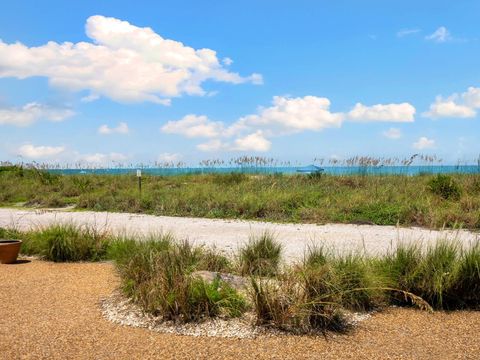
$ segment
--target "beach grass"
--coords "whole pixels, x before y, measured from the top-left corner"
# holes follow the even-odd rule
[[[428,246],[420,247],[419,242],[400,243],[384,255],[371,256],[361,251],[339,254],[320,246],[307,248],[303,260],[286,265],[281,257],[283,250],[272,234],[264,233],[250,239],[237,253],[227,257],[214,248],[194,245],[187,240],[180,240],[168,233],[153,234],[145,236],[114,236],[98,232],[88,227],[70,224],[55,224],[50,226],[23,232],[12,229],[0,229],[0,236],[23,240],[21,253],[38,256],[46,260],[58,262],[112,260],[119,273],[122,292],[145,311],[176,322],[194,322],[216,317],[229,318],[241,316],[250,309],[255,313],[255,324],[298,333],[333,330],[344,331],[348,326],[346,314],[350,311],[380,310],[388,305],[415,306],[429,310],[480,309],[480,240],[462,246],[458,241],[439,239]],[[247,286],[244,291],[240,291],[224,280],[219,274],[243,275]],[[215,276],[207,280],[198,274],[202,271],[210,272]],[[248,254],[247,259],[243,258],[245,250]]]
[[[301,175],[200,174],[169,176],[144,176],[141,195],[138,190],[136,177],[132,175],[60,175],[38,170],[24,169],[20,171],[16,167],[0,172],[0,206],[60,207],[74,205],[79,209],[153,214],[157,215],[245,219],[281,222],[322,223],[346,223],[415,226],[431,228],[457,228],[480,229],[480,174],[424,175],[378,175],[372,176],[356,175],[312,177]]]

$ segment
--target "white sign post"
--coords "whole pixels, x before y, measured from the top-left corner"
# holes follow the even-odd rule
[[[141,197],[141,183],[142,175],[141,170],[137,170],[136,173],[138,179],[138,183],[139,193]]]

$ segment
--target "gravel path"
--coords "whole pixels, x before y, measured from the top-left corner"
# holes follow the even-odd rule
[[[87,224],[116,233],[144,234],[163,231],[169,231],[181,238],[187,238],[198,244],[213,245],[222,250],[232,252],[247,241],[250,234],[257,234],[267,230],[271,231],[284,246],[285,251],[284,255],[286,260],[298,259],[302,257],[307,246],[317,243],[323,243],[339,252],[346,252],[365,249],[370,254],[384,253],[399,241],[421,241],[424,245],[442,238],[457,239],[463,243],[468,244],[480,235],[465,231],[435,231],[418,228],[399,228],[392,226],[338,224],[317,225],[313,224],[283,224],[248,221],[157,216],[122,213],[94,212],[86,211],[79,212],[54,210],[22,210],[2,208],[0,212],[0,227],[15,226],[20,229],[26,229],[42,226],[56,222],[72,222],[80,224]]]
[[[480,312],[427,313],[416,310],[394,309],[375,315],[361,323],[356,331],[348,335],[338,335],[327,338],[286,336],[274,337],[260,337],[253,339],[228,339],[184,336],[156,333],[145,329],[125,327],[111,323],[101,316],[100,299],[110,295],[119,283],[110,263],[89,263],[57,264],[35,260],[31,262],[12,265],[0,265],[0,301],[2,309],[0,315],[0,359],[232,359],[430,359],[478,359],[480,348],[478,337],[480,330]]]

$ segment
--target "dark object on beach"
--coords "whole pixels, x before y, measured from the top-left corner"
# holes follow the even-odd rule
[[[22,241],[20,240],[5,240],[1,239],[0,242],[0,263],[5,264],[11,264],[16,262],[21,245]]]

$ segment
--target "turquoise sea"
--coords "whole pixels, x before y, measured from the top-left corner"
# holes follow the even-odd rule
[[[142,174],[162,176],[170,176],[184,174],[210,174],[218,173],[222,174],[235,172],[235,173],[258,174],[296,174],[301,167],[217,167],[205,168],[193,167],[171,168],[140,167],[136,168],[113,168],[77,169],[49,169],[50,172],[68,175],[77,174],[109,174],[113,175],[128,174],[135,175],[137,170],[141,168]],[[325,174],[334,175],[408,175],[431,174],[450,174],[454,173],[471,174],[480,174],[480,165],[440,165],[436,166],[428,165],[420,165],[418,166],[381,166],[377,167],[369,166],[329,166],[323,167]]]

